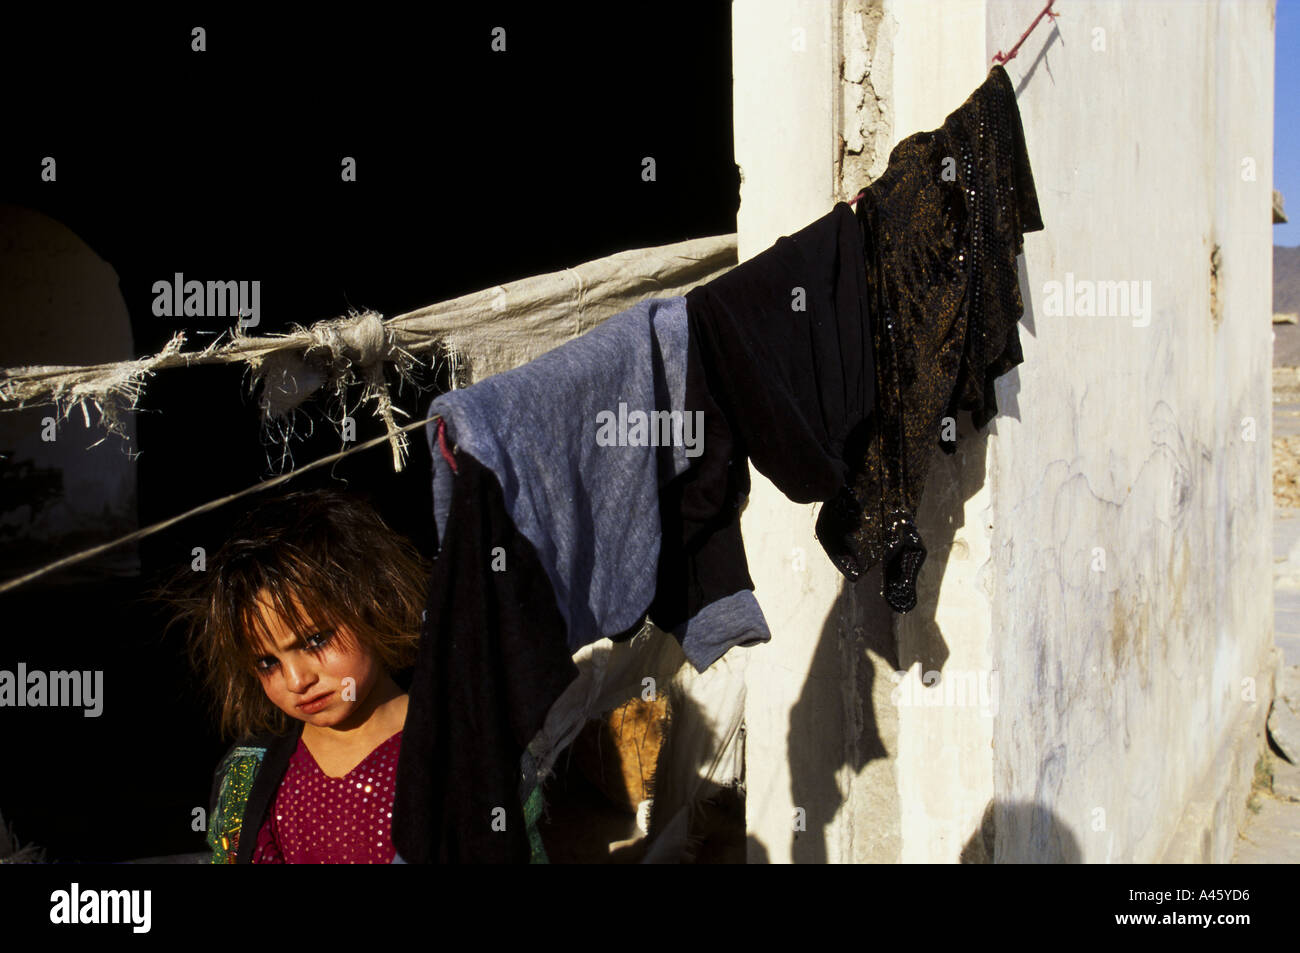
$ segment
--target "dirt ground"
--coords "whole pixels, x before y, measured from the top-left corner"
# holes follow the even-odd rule
[[[1273,329],[1275,335],[1273,363],[1273,479],[1275,505],[1281,507],[1300,507],[1300,326],[1288,324],[1274,324]]]

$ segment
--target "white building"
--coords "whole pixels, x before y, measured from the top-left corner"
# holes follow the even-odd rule
[[[1026,236],[1022,275],[1024,363],[998,381],[999,417],[978,435],[963,421],[954,457],[936,452],[918,523],[929,550],[915,611],[894,617],[879,595],[879,570],[848,588],[812,535],[818,507],[790,503],[758,473],[743,525],[750,566],[774,639],[748,658],[746,777],[750,861],[910,862],[1007,861],[1157,862],[1229,860],[1261,746],[1278,657],[1273,645],[1271,550],[1271,264],[1273,92],[1273,2],[1070,2],[1039,24],[1007,67],[1016,89],[1045,230]],[[738,258],[746,260],[853,195],[883,170],[891,147],[910,133],[936,128],[984,80],[995,52],[1009,50],[1043,6],[1042,0],[811,0],[733,5],[736,159],[743,172]],[[1150,291],[1148,315],[1052,316],[1050,282],[1134,282]],[[922,672],[938,671],[951,694],[938,706],[894,682],[901,669],[917,689]]]

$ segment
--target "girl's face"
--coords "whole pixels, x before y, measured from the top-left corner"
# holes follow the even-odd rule
[[[319,728],[349,729],[360,724],[369,714],[365,703],[375,685],[384,675],[383,669],[345,626],[300,632],[293,630],[291,622],[278,615],[267,598],[259,606],[275,644],[262,643],[257,669],[263,688],[271,702],[291,717]]]

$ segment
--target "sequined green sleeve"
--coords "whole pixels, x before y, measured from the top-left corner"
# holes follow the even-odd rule
[[[526,828],[530,844],[530,863],[537,864],[545,864],[549,862],[538,827],[538,823],[541,817],[543,806],[543,801],[540,785],[534,788],[522,805],[526,823]]]
[[[232,864],[236,862],[244,813],[256,774],[261,764],[267,748],[261,747],[236,746],[225,758],[221,768],[222,778],[214,812],[209,820],[207,842],[212,851],[211,864]]]

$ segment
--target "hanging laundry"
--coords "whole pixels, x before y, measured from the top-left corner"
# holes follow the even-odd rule
[[[843,458],[845,444],[873,408],[875,387],[868,295],[859,225],[847,203],[839,203],[829,213],[723,275],[686,293],[691,339],[698,344],[707,385],[731,428],[738,456],[745,457],[793,502],[828,501],[844,486],[849,469]]]
[[[498,477],[509,517],[533,544],[551,582],[565,623],[570,653],[600,638],[633,635],[650,609],[651,620],[678,636],[688,657],[700,672],[732,646],[770,639],[744,563],[737,514],[748,485],[725,492],[736,480],[726,425],[704,386],[704,374],[689,341],[685,298],[646,300],[532,362],[439,397],[431,407],[445,422],[447,435]],[[692,545],[701,523],[734,525],[734,539],[701,555]],[[676,586],[658,585],[657,577],[679,574],[678,560],[706,579],[698,594],[681,599]],[[434,517],[441,533],[451,474],[439,455],[434,461]],[[661,551],[664,526],[670,530],[669,545]],[[661,506],[660,493],[668,485],[668,505]],[[693,624],[704,611],[709,624]]]
[[[688,337],[685,400],[687,411],[703,421],[703,453],[686,472],[680,474],[660,490],[661,545],[654,600],[647,613],[657,626],[676,635],[696,672],[704,672],[734,645],[768,641],[771,637],[755,600],[740,528],[740,510],[751,489],[745,458],[737,453],[727,421],[710,393],[698,341],[692,336]]]
[[[1025,234],[1043,228],[1014,90],[1005,69],[996,65],[982,85],[935,131],[912,135],[895,146],[884,174],[860,195],[856,215],[862,226],[874,329],[878,399],[873,426],[848,451],[851,481],[819,514],[816,533],[837,567],[852,580],[883,560],[882,591],[894,611],[907,612],[916,605],[916,577],[927,553],[914,522],[935,442],[951,455],[956,441],[942,439],[941,420],[968,409],[975,428],[981,429],[998,413],[993,381],[1024,360],[1017,325],[1023,311],[1017,265]]]
[[[1015,324],[1022,312],[1016,264],[1024,232],[1042,229],[1012,84],[999,66],[985,82],[937,131],[913,135],[895,147],[883,177],[861,193],[856,213],[846,203],[727,273],[686,293],[691,339],[698,342],[708,388],[717,399],[741,453],[793,502],[824,502],[816,526],[818,539],[834,564],[852,581],[883,560],[882,593],[896,612],[915,607],[915,580],[926,553],[915,524],[915,514],[942,415],[968,409],[979,428],[996,414],[992,380],[1023,360]],[[951,454],[956,444],[939,442]]]
[[[521,367],[436,398],[430,412],[442,415],[444,442],[431,427],[435,521],[442,544],[432,573],[424,639],[411,690],[395,800],[394,843],[405,862],[520,860],[540,857],[525,810],[537,810],[537,784],[523,750],[542,728],[547,712],[576,674],[571,653],[601,638],[626,639],[639,630],[648,612],[669,625],[670,611],[651,610],[660,574],[661,532],[660,488],[689,472],[694,460],[725,471],[728,457],[706,449],[709,430],[699,368],[690,373],[685,300],[649,299]],[[771,639],[746,572],[735,576],[737,588],[705,586],[697,597],[671,602],[688,613],[671,630],[697,669],[705,668],[731,647]],[[671,513],[673,553],[687,536]],[[718,495],[690,512],[698,515],[725,501]]]
[[[432,569],[426,620],[410,688],[393,807],[393,844],[406,863],[527,862],[533,853],[519,792],[519,762],[525,746],[542,725],[551,705],[577,673],[564,639],[564,625],[549,581],[530,542],[520,533],[506,511],[501,487],[494,474],[466,452],[456,451],[457,467],[440,547]],[[493,572],[492,561],[505,568]]]
[[[655,788],[647,838],[656,845],[651,856],[672,856],[683,847],[698,806],[724,789],[738,786],[744,778],[742,723],[745,709],[747,652],[728,652],[702,673],[687,663],[677,639],[653,629],[633,640],[617,643],[603,641],[584,648],[573,657],[580,673],[548,712],[542,731],[533,739],[524,758],[526,776],[535,780],[549,777],[558,761],[590,720],[628,700],[644,696],[647,676],[653,680],[656,694],[667,698],[675,709],[670,720],[669,753],[655,765]]]
[[[689,474],[693,501],[745,499],[749,490],[747,458],[790,500],[801,503],[829,501],[845,489],[851,471],[845,455],[871,424],[876,388],[869,294],[860,226],[847,203],[838,203],[830,212],[728,272],[686,293],[691,346],[702,375],[697,399],[719,407],[710,446],[731,455],[726,467],[703,467]],[[745,565],[738,521],[720,522],[734,510],[724,506],[715,521],[692,524],[692,543],[704,552],[727,550],[731,558],[704,561],[702,568]],[[665,579],[660,597],[681,590]]]
[[[649,618],[679,638],[684,655],[701,674],[733,647],[770,640],[745,562],[738,515],[749,489],[747,459],[794,502],[823,502],[816,533],[834,564],[852,580],[883,560],[882,591],[896,612],[914,607],[916,575],[926,554],[913,520],[942,414],[969,410],[977,428],[997,414],[992,380],[1023,360],[1015,324],[1023,310],[1015,267],[1024,233],[1042,228],[1011,83],[1001,67],[936,132],[916,134],[896,146],[884,176],[861,194],[856,213],[846,203],[729,272],[678,297],[644,301],[531,362],[434,400],[441,427],[430,429],[435,517],[441,545],[431,578],[426,628],[411,692],[394,802],[394,842],[404,862],[545,860],[536,827],[541,783],[586,704],[574,697],[552,711],[578,673],[571,655],[602,638],[625,642]]]

